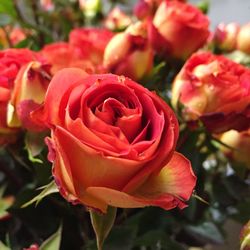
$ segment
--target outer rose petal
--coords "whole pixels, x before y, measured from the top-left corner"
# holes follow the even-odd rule
[[[103,201],[109,205],[117,207],[127,208],[136,207],[155,206],[159,206],[167,210],[171,209],[175,207],[184,208],[186,203],[182,202],[189,199],[196,183],[196,178],[192,170],[190,162],[183,156],[179,153],[175,152],[172,158],[168,164],[156,175],[152,175],[136,192],[131,195],[126,193],[111,189],[103,187],[89,187],[86,191],[90,194]]]
[[[64,106],[63,99],[66,93],[81,80],[85,78],[88,74],[84,71],[80,69],[76,68],[68,68],[60,71],[60,73],[55,76],[51,81],[47,90],[47,93],[45,97],[45,105],[40,109],[32,113],[32,117],[34,121],[41,122],[45,122],[49,125],[52,124],[54,125],[63,123],[60,119],[60,109],[65,108],[67,104],[67,102]]]

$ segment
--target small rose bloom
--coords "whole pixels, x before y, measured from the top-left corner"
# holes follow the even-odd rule
[[[114,34],[110,31],[106,29],[94,28],[78,28],[71,31],[69,37],[69,42],[72,46],[77,48],[81,51],[83,59],[84,58],[90,61],[95,65],[101,65],[103,61],[104,50]]]
[[[244,52],[248,54],[250,54],[250,23],[247,23],[241,27],[237,37],[237,49]]]
[[[71,68],[62,70],[55,75],[50,84],[46,95],[44,104],[41,109],[33,113],[33,120],[47,124],[52,130],[51,138],[46,140],[49,147],[49,159],[53,161],[53,175],[61,193],[68,201],[81,203],[105,213],[108,205],[116,207],[129,208],[151,206],[157,206],[167,209],[177,207],[182,208],[186,206],[185,201],[189,199],[192,193],[196,180],[189,161],[180,154],[175,152],[175,148],[179,130],[177,120],[173,112],[166,103],[153,93],[128,78],[111,74],[93,75],[87,76],[83,70]]]
[[[246,167],[250,168],[250,130],[246,131],[239,132],[234,130],[231,130],[224,133],[220,136],[220,140],[225,144],[229,146],[230,147],[226,147],[222,146],[221,149],[226,156],[236,162],[244,164]]]
[[[186,63],[176,78],[173,84],[172,99],[172,103],[174,107],[178,107],[178,102],[184,106],[183,115],[188,121],[196,121],[199,119],[202,121],[209,131],[216,133],[224,132],[233,129],[240,131],[248,129],[250,126],[250,70],[247,68],[228,59],[223,56],[217,56],[207,52],[195,53]]]
[[[57,42],[55,43],[49,44],[45,46],[44,47],[41,51],[40,53],[45,60],[47,64],[51,65],[51,72],[53,75],[58,71],[64,68],[75,67],[83,69],[87,72],[90,73],[98,72],[97,68],[88,58],[84,58],[79,48],[71,46],[69,43],[63,42]]]
[[[7,124],[7,107],[11,97],[11,93],[14,87],[14,82],[19,71],[21,67],[25,65],[29,62],[38,58],[37,54],[27,49],[8,49],[6,50],[0,51],[0,145],[7,144],[5,143],[13,142],[15,138],[17,130],[14,128],[10,128]]]
[[[37,61],[32,61],[22,67],[19,71],[17,75],[12,93],[7,109],[7,122],[9,127],[23,127],[29,130],[41,130],[45,127],[34,125],[30,119],[30,112],[36,109],[44,100],[45,94],[51,78],[50,71],[48,65],[44,65]]]
[[[132,22],[132,21],[131,17],[130,17],[123,12],[120,8],[116,7],[110,12],[104,22],[104,25],[107,29],[112,30],[123,30],[129,26]]]
[[[145,76],[151,71],[153,63],[153,51],[148,41],[147,36],[147,30],[145,24],[139,22],[128,27],[126,31],[119,33],[113,37],[106,47],[104,55],[104,60],[103,65],[111,72],[120,75],[124,75],[131,78],[135,80],[139,80]]]
[[[240,26],[236,23],[231,23],[227,24],[221,23],[216,27],[216,29],[213,36],[213,41],[217,47],[221,50],[226,51],[231,51],[236,49],[237,41],[237,35],[240,29]]]
[[[31,244],[33,245],[29,245],[31,246],[27,248],[23,248],[23,250],[39,250],[39,246],[36,244]]]
[[[201,12],[198,8],[190,4],[184,3],[177,1],[168,1],[166,0],[161,3],[156,12],[153,19],[152,23],[149,21],[149,29],[150,39],[153,46],[159,55],[166,57],[171,57],[179,59],[184,59],[188,58],[191,54],[203,46],[206,42],[209,36],[209,22],[208,17]]]

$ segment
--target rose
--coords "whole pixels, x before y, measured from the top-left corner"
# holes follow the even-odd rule
[[[104,51],[106,46],[113,36],[112,32],[106,29],[90,28],[78,28],[73,30],[72,30],[69,35],[69,42],[72,46],[77,48],[81,51],[83,59],[84,58],[90,61],[95,65],[100,65],[102,64]]]
[[[135,16],[139,19],[143,19],[147,17],[153,16],[157,8],[163,0],[139,0],[135,5],[133,11]]]
[[[37,54],[27,49],[8,49],[6,50],[0,51],[0,145],[2,145],[13,141],[15,138],[16,129],[10,128],[7,124],[7,109],[8,103],[11,97],[11,93],[14,86],[14,82],[19,71],[22,66],[33,60],[38,58]]]
[[[230,23],[228,24],[220,23],[216,28],[213,38],[213,40],[216,46],[217,47],[221,50],[226,51],[231,51],[236,49],[237,39],[237,35],[239,31],[240,27],[237,23]]]
[[[139,22],[128,27],[125,32],[119,33],[112,38],[106,47],[104,55],[104,60],[103,65],[108,69],[106,70],[119,75],[124,75],[133,79],[138,80],[146,76],[151,71],[153,63],[153,51],[148,41],[147,37],[147,33],[146,26],[142,23]]]
[[[247,167],[250,168],[250,130],[241,132],[238,132],[234,130],[231,130],[224,133],[220,136],[220,141],[230,147],[221,146],[221,149],[226,156],[234,161],[234,162],[241,163]]]
[[[200,10],[194,6],[190,4],[184,3],[177,1],[168,1],[166,0],[161,3],[156,12],[152,22],[149,26],[150,34],[150,39],[153,46],[158,53],[159,54],[166,57],[173,57],[179,59],[186,59],[194,52],[205,44],[207,39],[209,35],[208,26],[209,28],[209,21],[207,17]]]
[[[7,122],[9,127],[16,127],[14,128],[22,127],[31,130],[39,131],[44,129],[44,127],[35,125],[30,119],[30,112],[34,110],[44,101],[44,97],[51,78],[49,65],[45,65],[37,61],[32,61],[21,68],[18,73],[16,77],[14,86],[11,97],[8,104],[7,113]]]
[[[45,99],[44,105],[32,115],[34,120],[47,124],[52,130],[51,138],[46,140],[50,150],[49,159],[53,161],[53,175],[61,193],[67,200],[81,203],[99,210],[105,212],[108,205],[118,207],[142,207],[152,205],[170,209],[177,206],[181,208],[185,206],[185,201],[189,199],[196,181],[189,162],[181,154],[174,152],[178,135],[178,125],[175,115],[168,105],[155,94],[127,78],[109,74],[86,76],[85,72],[79,69],[65,69],[56,74],[49,86]]]
[[[51,72],[53,75],[58,71],[64,68],[75,67],[81,68],[90,73],[98,72],[98,68],[89,60],[83,56],[79,48],[71,46],[69,43],[63,42],[57,42],[44,46],[40,53],[47,63],[51,65]]]
[[[106,18],[105,17],[104,25],[107,29],[116,31],[119,30],[123,30],[129,26],[132,22],[132,18],[122,11],[119,7],[115,7],[115,8],[111,10]]]
[[[174,81],[172,95],[172,104],[176,109],[178,105],[178,102],[184,106],[183,113],[185,119],[189,121],[192,120],[196,121],[200,119],[210,132],[219,133],[232,129],[240,131],[248,129],[250,126],[250,70],[222,56],[214,55],[208,52],[195,53],[186,63]]]
[[[244,52],[248,54],[250,54],[250,23],[247,23],[241,27],[237,37],[237,49]]]

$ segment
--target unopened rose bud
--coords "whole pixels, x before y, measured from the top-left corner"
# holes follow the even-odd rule
[[[225,155],[231,159],[235,162],[244,164],[246,167],[250,168],[250,130],[246,131],[240,132],[234,130],[230,130],[222,134],[220,138],[221,141],[229,147],[222,146],[221,150],[225,153]]]
[[[104,25],[107,29],[114,30],[122,30],[129,26],[132,22],[131,18],[127,15],[119,8],[117,7],[118,8],[114,8],[108,15],[104,23]]]
[[[147,35],[147,31],[146,26],[142,23],[139,22],[133,25],[132,25],[124,32],[122,32],[114,36],[108,44],[105,50],[104,55],[104,67],[108,68],[111,72],[120,75],[124,75],[136,80],[140,79],[149,73],[152,67],[153,59],[153,52],[151,47],[148,42]]]
[[[237,37],[237,46],[238,50],[242,51],[248,54],[250,54],[250,23],[247,23],[241,27]]]
[[[220,49],[224,51],[231,51],[236,49],[237,37],[240,27],[237,23],[230,23],[228,24],[220,23],[217,27],[214,34],[214,38],[213,39],[216,46]]]

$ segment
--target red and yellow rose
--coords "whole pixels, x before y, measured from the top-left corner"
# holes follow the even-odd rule
[[[170,1],[166,0],[162,1],[155,14],[152,22],[153,23],[149,22],[149,30],[150,38],[151,42],[157,53],[165,57],[171,57],[179,59],[184,59],[188,58],[191,54],[203,46],[206,42],[209,35],[209,21],[207,16],[202,13],[199,9],[194,6],[190,4],[184,3],[177,1]]]
[[[147,29],[144,23],[138,22],[127,28],[125,32],[118,33],[113,37],[107,45],[105,49],[104,58],[103,64],[107,71],[120,75],[124,75],[133,79],[134,80],[138,80],[146,76],[151,71],[153,64],[153,51],[149,43],[147,35]]]
[[[50,84],[46,95],[44,105],[32,115],[34,120],[47,124],[52,130],[51,138],[46,140],[50,150],[49,159],[53,161],[53,175],[62,195],[69,201],[81,203],[99,210],[105,212],[108,205],[125,208],[152,206],[159,206],[165,209],[170,209],[176,207],[185,208],[185,201],[189,199],[192,193],[196,180],[189,161],[180,154],[175,152],[175,148],[179,130],[177,120],[173,112],[166,103],[156,95],[128,78],[111,74],[93,75],[87,75],[82,69],[63,69],[55,75]]]
[[[183,114],[186,120],[201,120],[210,132],[219,133],[232,129],[240,131],[248,129],[250,126],[250,70],[224,57],[225,56],[214,55],[208,52],[195,53],[186,63],[176,78],[173,84],[172,94],[173,96],[172,103],[176,108],[180,102],[184,107]]]
[[[14,140],[15,138],[16,129],[8,126],[7,121],[7,110],[8,104],[10,100],[12,91],[14,87],[14,83],[17,75],[22,66],[26,65],[29,62],[33,60],[37,60],[37,54],[27,49],[8,49],[6,50],[0,51],[0,145],[5,144]]]

